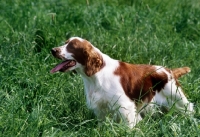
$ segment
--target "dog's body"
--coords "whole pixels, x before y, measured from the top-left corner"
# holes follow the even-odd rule
[[[58,71],[65,72],[71,70],[75,70],[83,77],[85,91],[87,102],[88,107],[93,110],[97,117],[103,120],[110,113],[116,121],[123,119],[131,127],[135,126],[137,122],[138,122],[142,119],[139,112],[145,113],[149,111],[153,108],[155,104],[169,108],[174,104],[176,109],[184,113],[188,113],[189,114],[193,112],[193,104],[188,101],[183,92],[177,79],[184,74],[188,73],[191,70],[187,67],[179,68],[172,70],[165,68],[161,66],[147,65],[136,65],[118,61],[111,58],[96,48],[89,42],[83,39],[77,37],[73,37],[68,40],[64,46],[58,47],[52,49],[52,54],[57,58],[65,60],[50,71],[53,73]],[[148,104],[149,104],[145,109],[141,109]]]

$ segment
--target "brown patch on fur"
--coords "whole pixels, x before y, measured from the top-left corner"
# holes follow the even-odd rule
[[[121,76],[120,77],[120,81],[125,92],[128,97],[133,100],[138,101],[143,101],[147,100],[149,103],[154,96],[156,91],[160,92],[162,88],[163,89],[168,80],[167,74],[159,72],[159,73],[156,72],[156,68],[154,66],[148,65],[135,65],[122,62],[119,62],[119,67],[115,70],[114,74]]]
[[[86,40],[82,41],[80,41],[76,39],[69,41],[68,40],[67,51],[73,54],[72,56],[76,59],[76,61],[85,66],[85,72],[87,76],[91,76],[95,74],[97,72],[101,70],[104,65],[103,60],[101,56],[98,52],[96,52],[92,45],[87,41]]]

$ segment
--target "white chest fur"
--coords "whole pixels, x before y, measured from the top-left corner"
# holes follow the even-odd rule
[[[115,60],[108,58],[106,63],[106,67],[105,67],[100,71],[93,76],[89,77],[82,76],[84,82],[86,98],[88,107],[93,110],[96,115],[99,119],[104,119],[106,115],[110,115],[111,114],[115,120],[121,118],[128,122],[131,127],[136,124],[137,120],[137,116],[140,119],[137,115],[136,110],[136,106],[134,102],[135,101],[130,100],[128,96],[126,95],[120,82],[120,77],[114,74],[115,70],[118,68],[119,64],[120,63],[116,60]]]

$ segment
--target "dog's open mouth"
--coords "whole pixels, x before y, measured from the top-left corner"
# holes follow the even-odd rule
[[[55,67],[49,72],[54,73],[58,71],[64,72],[70,68],[71,67],[72,67],[76,65],[76,61],[72,60],[66,60],[61,63],[55,66]]]

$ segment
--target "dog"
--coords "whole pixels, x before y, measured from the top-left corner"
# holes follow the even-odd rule
[[[68,39],[64,45],[59,47],[52,48],[51,52],[54,57],[63,60],[60,64],[56,65],[51,71],[51,73],[60,72],[66,72],[74,70],[81,75],[84,83],[84,88],[88,107],[93,110],[98,119],[105,120],[105,116],[111,115],[116,122],[123,121],[131,128],[135,126],[142,119],[141,114],[145,114],[152,110],[157,105],[165,107],[169,110],[173,106],[182,113],[190,114],[194,113],[193,104],[189,102],[184,93],[178,81],[178,78],[187,73],[190,72],[190,68],[186,67],[173,69],[169,69],[162,66],[153,65],[137,64],[131,64],[110,58],[109,56],[103,53],[97,48],[93,46],[90,42],[84,39],[77,37],[73,37]]]

